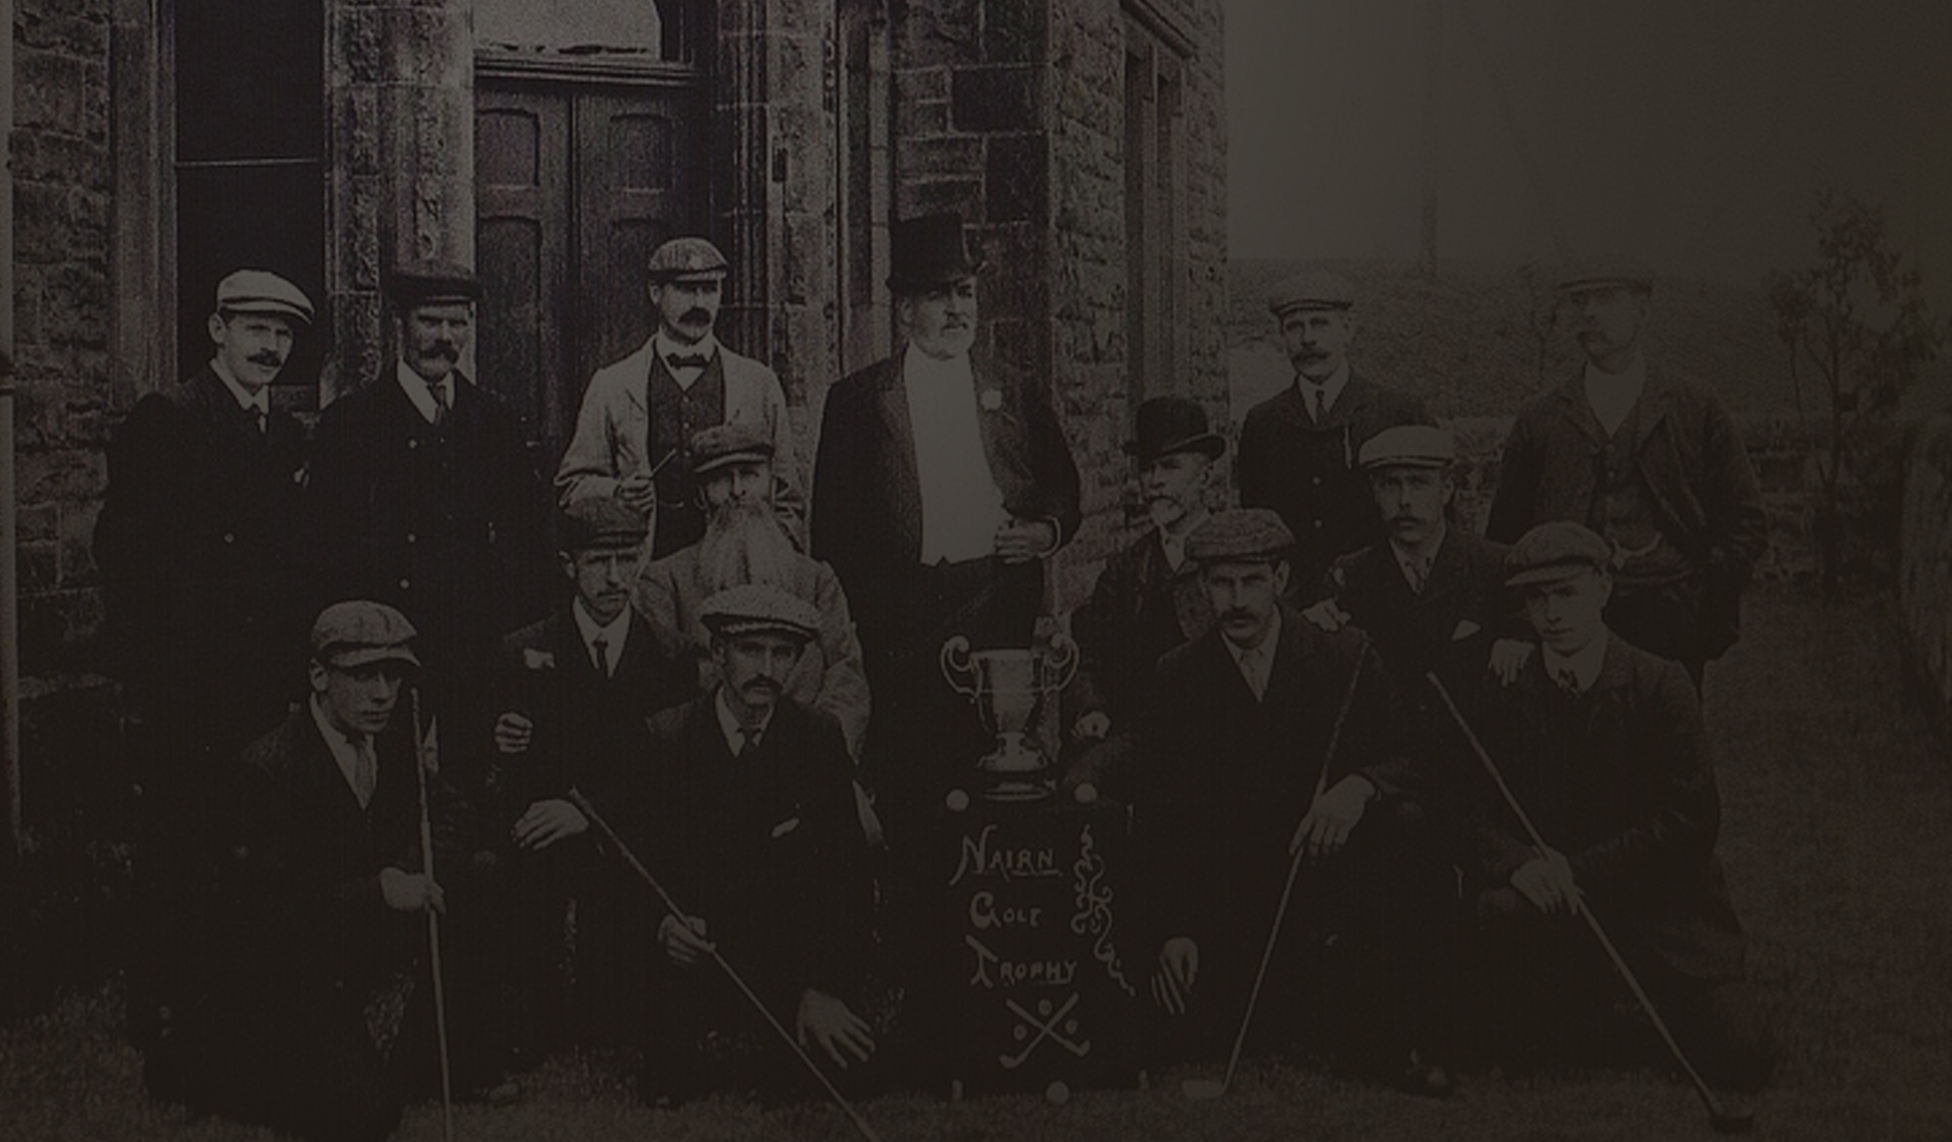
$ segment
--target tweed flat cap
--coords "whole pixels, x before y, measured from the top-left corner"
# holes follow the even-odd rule
[[[1560,581],[1588,570],[1608,571],[1613,564],[1614,548],[1608,541],[1582,525],[1567,521],[1548,521],[1528,530],[1508,551],[1505,558],[1506,586],[1513,587]]]
[[[782,588],[771,584],[747,584],[724,590],[708,598],[701,607],[700,620],[714,635],[733,637],[759,633],[775,634],[806,641],[817,637],[821,617],[813,606]]]
[[[688,446],[691,462],[691,472],[695,479],[722,467],[741,462],[770,461],[774,453],[772,440],[761,425],[740,421],[708,426],[691,434]]]
[[[613,496],[591,495],[574,500],[563,510],[560,531],[562,550],[570,552],[597,549],[634,548],[643,544],[649,533],[648,522],[644,514]]]
[[[1201,565],[1234,561],[1260,561],[1285,557],[1295,543],[1294,536],[1278,514],[1269,509],[1230,509],[1217,514],[1194,530],[1187,538],[1185,548],[1188,558]]]
[[[1557,289],[1563,293],[1598,288],[1624,286],[1644,292],[1652,291],[1654,279],[1652,272],[1647,266],[1630,257],[1609,254],[1583,258],[1568,263],[1562,268],[1557,281]]]
[[[1355,301],[1355,288],[1345,277],[1325,271],[1309,271],[1290,277],[1276,284],[1269,292],[1268,305],[1270,311],[1277,319],[1292,311],[1329,309],[1344,310],[1351,308]]]
[[[729,262],[715,245],[704,237],[680,236],[662,243],[652,254],[647,265],[647,274],[653,282],[666,282],[680,279],[724,277],[729,271]]]
[[[1430,468],[1448,468],[1456,459],[1456,446],[1454,436],[1444,429],[1427,425],[1400,425],[1384,429],[1362,445],[1359,454],[1359,467],[1366,470],[1392,466],[1404,466]]]
[[[347,600],[328,605],[317,617],[311,632],[312,657],[321,664],[340,669],[347,669],[375,662],[391,660],[418,667],[421,663],[408,644],[418,633],[408,619],[394,607],[371,600]]]
[[[216,288],[216,307],[219,311],[246,314],[268,314],[288,317],[309,325],[314,319],[314,304],[297,285],[272,272],[256,269],[239,269],[223,278]]]
[[[383,284],[387,295],[400,310],[406,310],[425,305],[471,303],[479,301],[480,289],[479,279],[473,270],[457,263],[437,260],[422,260],[396,266],[387,273]]]

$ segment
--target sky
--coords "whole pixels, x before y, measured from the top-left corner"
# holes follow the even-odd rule
[[[1895,243],[1924,269],[1933,300],[1952,305],[1952,3],[1924,0],[1225,0],[1229,123],[1229,228],[1233,257],[1417,257],[1427,154],[1425,123],[1430,13],[1438,10],[1438,257],[1508,263],[1555,259],[1554,213],[1572,253],[1630,250],[1662,274],[1754,285],[1769,268],[1797,265],[1813,256],[1807,218],[1821,188],[1836,186],[1883,208]]]

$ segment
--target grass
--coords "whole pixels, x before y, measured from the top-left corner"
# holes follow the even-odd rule
[[[1832,605],[1787,588],[1771,588],[1750,598],[1745,640],[1709,672],[1706,700],[1725,806],[1722,852],[1737,905],[1751,936],[1751,978],[1773,1016],[1785,1053],[1778,1084],[1758,1105],[1757,1137],[1767,1139],[1952,1139],[1952,854],[1952,774],[1901,684],[1890,602],[1879,598]],[[1387,1139],[1629,1140],[1709,1137],[1704,1115],[1686,1086],[1650,1070],[1547,1074],[1522,1083],[1468,1075],[1457,1098],[1433,1104],[1290,1065],[1247,1065],[1231,1094],[1215,1103],[1190,1103],[1178,1093],[1183,1071],[1159,1075],[1145,1091],[1078,1092],[1062,1107],[1028,1095],[955,1102],[916,1094],[881,1098],[863,1108],[882,1138],[952,1141],[1116,1139],[1248,1140],[1298,1138],[1376,1142]],[[137,1056],[117,1036],[120,996],[114,986],[68,995],[45,1013],[0,1028],[0,1139],[235,1142],[273,1136],[221,1120],[196,1121],[143,1098]],[[571,1057],[553,1061],[526,1081],[526,1099],[511,1108],[459,1107],[456,1137],[472,1142],[638,1138],[828,1141],[858,1137],[838,1111],[818,1104],[766,1112],[740,1100],[713,1100],[666,1112],[642,1108],[610,1073]],[[431,1141],[442,1134],[438,1107],[411,1107],[398,1138]]]

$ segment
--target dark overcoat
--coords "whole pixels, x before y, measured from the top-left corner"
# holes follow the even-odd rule
[[[1071,702],[1079,712],[1104,711],[1118,728],[1134,725],[1147,695],[1156,663],[1170,650],[1205,633],[1213,624],[1212,606],[1200,584],[1197,566],[1188,560],[1176,572],[1169,563],[1157,528],[1149,528],[1144,537],[1109,556],[1087,601],[1071,613],[1071,631],[1080,652],[1080,667],[1072,686]]]

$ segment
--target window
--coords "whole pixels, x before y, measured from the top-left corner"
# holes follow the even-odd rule
[[[1124,156],[1128,272],[1127,329],[1129,402],[1133,409],[1146,397],[1171,391],[1186,371],[1185,229],[1181,190],[1184,175],[1180,124],[1184,59],[1175,44],[1162,37],[1155,20],[1142,18],[1139,12],[1128,12],[1126,23]]]

